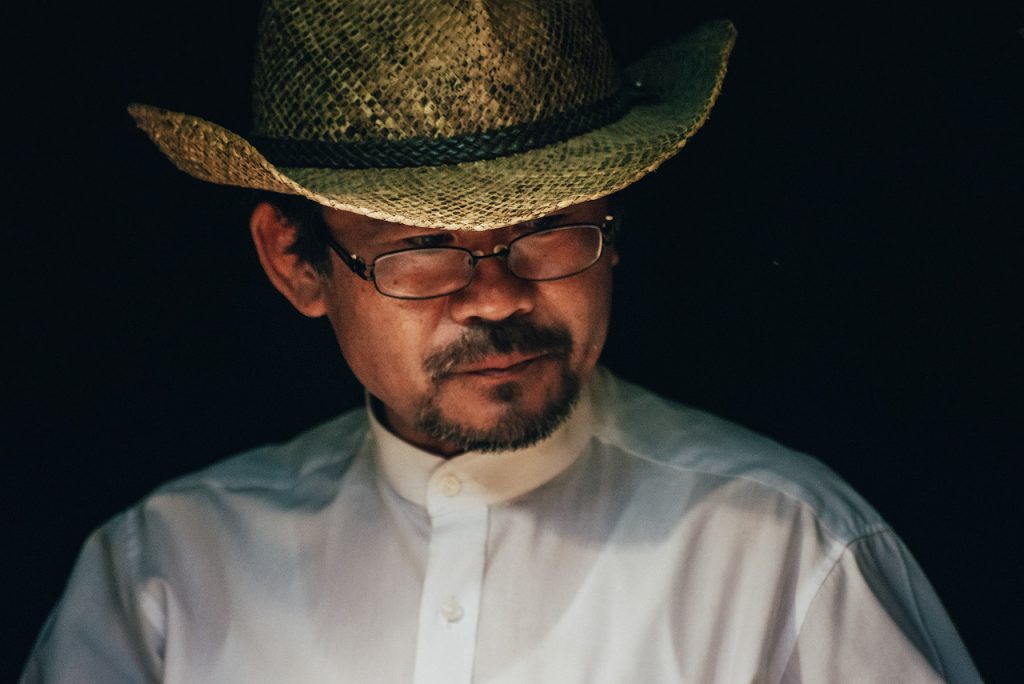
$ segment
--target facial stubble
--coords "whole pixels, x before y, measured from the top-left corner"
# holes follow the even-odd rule
[[[531,446],[552,434],[570,415],[580,394],[581,378],[571,369],[572,337],[568,330],[561,327],[540,326],[525,319],[513,318],[496,323],[483,323],[469,328],[463,337],[427,358],[424,366],[432,380],[432,391],[422,401],[417,414],[416,427],[432,439],[449,444],[463,451],[484,451],[489,452],[515,450]],[[491,400],[503,407],[501,415],[488,427],[471,426],[453,416],[446,415],[440,404],[447,384],[452,381],[460,364],[471,363],[492,354],[514,353],[545,355],[545,361],[558,363],[558,377],[540,409],[529,409],[523,405],[524,386],[521,381],[511,381],[498,384],[489,390]]]

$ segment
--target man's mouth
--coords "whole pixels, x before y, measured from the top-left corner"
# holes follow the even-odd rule
[[[525,319],[513,317],[499,322],[475,325],[467,328],[461,338],[431,354],[424,360],[424,369],[434,382],[441,382],[450,377],[479,378],[489,377],[510,379],[546,360],[568,358],[572,350],[572,338],[568,330],[562,327],[537,325]]]
[[[547,357],[548,353],[530,354],[514,354],[505,355],[492,355],[471,363],[458,366],[451,371],[452,375],[465,375],[485,377],[509,377],[524,371],[538,361]]]

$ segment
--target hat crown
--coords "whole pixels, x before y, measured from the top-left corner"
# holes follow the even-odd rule
[[[600,26],[598,15],[587,0],[269,0],[263,10],[254,74],[254,134],[265,138],[343,143],[364,143],[463,137],[540,122],[605,101],[619,90],[621,79]]]

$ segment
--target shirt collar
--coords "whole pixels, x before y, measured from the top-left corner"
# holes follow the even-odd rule
[[[593,423],[592,382],[581,388],[579,399],[568,419],[549,437],[530,447],[513,451],[493,452],[470,451],[448,459],[427,452],[405,441],[391,432],[376,418],[368,392],[366,400],[377,468],[384,480],[402,497],[421,506],[427,506],[428,490],[440,482],[448,486],[455,481],[463,494],[488,504],[510,500],[545,484],[567,468],[576,459],[590,439]]]

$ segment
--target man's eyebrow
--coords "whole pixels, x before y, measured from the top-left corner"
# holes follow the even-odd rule
[[[566,214],[561,213],[546,216],[526,222],[522,226],[529,228],[542,229],[558,225],[560,223],[566,218]]]
[[[395,238],[395,242],[409,242],[428,238],[439,244],[448,244],[454,241],[455,237],[451,231],[430,229],[416,229],[411,232],[407,232]]]

